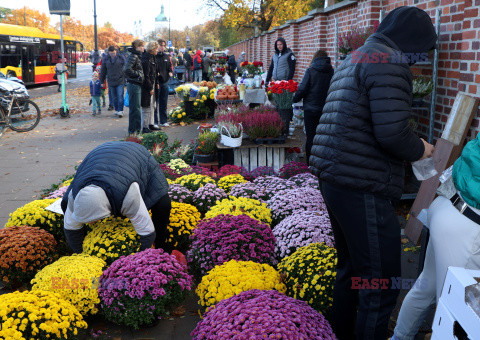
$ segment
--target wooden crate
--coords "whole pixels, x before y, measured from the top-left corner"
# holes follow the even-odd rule
[[[244,148],[236,148],[233,150],[234,154],[234,164],[238,166],[242,166],[251,171],[261,166],[266,166],[273,167],[276,172],[284,165],[285,161],[285,153],[286,148],[282,146],[262,145],[258,146],[252,146]]]

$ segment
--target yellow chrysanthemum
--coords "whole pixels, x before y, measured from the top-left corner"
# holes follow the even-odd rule
[[[223,199],[214,206],[206,213],[205,218],[212,218],[221,214],[229,214],[237,216],[243,214],[247,215],[262,222],[269,224],[271,224],[272,220],[271,215],[271,210],[267,207],[266,203],[261,203],[260,201],[243,197],[235,197],[231,196],[227,199]]]

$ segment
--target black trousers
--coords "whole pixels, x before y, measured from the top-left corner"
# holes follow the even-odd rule
[[[401,274],[401,263],[400,226],[391,201],[371,194],[352,191],[322,182],[321,189],[330,217],[334,235],[338,258],[331,324],[339,340],[387,340],[387,328],[391,312],[395,306],[399,290],[392,288],[392,278],[399,279]]]
[[[314,111],[304,110],[304,120],[306,136],[305,150],[306,156],[307,164],[309,164],[309,158],[310,156],[314,138],[316,133],[316,128],[318,124],[321,115],[321,111]]]
[[[170,198],[168,193],[160,198],[160,200],[156,202],[154,206],[151,207],[152,219],[154,226],[156,234],[155,243],[155,248],[161,248],[170,253],[174,248],[166,245],[167,229],[170,220],[171,202]]]

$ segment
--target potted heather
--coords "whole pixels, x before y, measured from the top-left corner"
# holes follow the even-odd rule
[[[217,150],[216,144],[219,138],[219,134],[215,132],[205,131],[198,136],[197,145],[195,149],[194,159],[200,163],[205,163],[212,162],[214,159],[216,150]]]
[[[412,92],[413,96],[412,105],[413,106],[419,107],[423,105],[423,99],[432,92],[433,88],[433,83],[431,79],[427,79],[423,76],[419,76],[414,79],[412,83],[412,88],[413,86]]]
[[[372,27],[364,28],[360,28],[356,27],[349,31],[344,32],[339,36],[338,43],[338,50],[340,54],[339,59],[344,60],[350,52],[354,51],[363,45],[370,35],[372,35],[378,29],[379,23],[377,20]]]
[[[269,143],[280,142],[279,138],[282,134],[284,127],[284,123],[281,118],[278,112],[274,111],[270,111],[260,112],[254,111],[244,117],[244,126],[245,132],[249,137],[252,140],[256,143]]]

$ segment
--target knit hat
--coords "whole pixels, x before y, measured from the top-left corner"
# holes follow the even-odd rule
[[[99,77],[99,75],[97,71],[94,71],[92,74],[92,79],[98,79]]]

